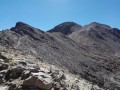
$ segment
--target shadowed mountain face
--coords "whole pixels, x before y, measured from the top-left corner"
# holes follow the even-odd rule
[[[66,22],[64,23],[63,23],[59,25],[48,31],[49,32],[60,32],[66,35],[68,35],[75,31],[79,30],[79,29],[83,27],[73,22]]]
[[[113,28],[109,26],[102,24],[101,24],[94,22],[88,25],[82,26],[72,22],[69,22],[63,23],[48,31],[49,32],[44,32],[36,28],[30,26],[22,22],[18,22],[15,27],[14,27],[9,30],[5,30],[0,32],[0,44],[9,47],[17,49],[29,54],[31,54],[37,57],[42,59],[43,61],[63,67],[68,68],[71,72],[79,74],[84,78],[93,82],[93,83],[105,88],[105,89],[109,88],[111,90],[118,90],[120,89],[119,85],[120,85],[119,79],[120,79],[120,50],[120,33],[119,29]]]

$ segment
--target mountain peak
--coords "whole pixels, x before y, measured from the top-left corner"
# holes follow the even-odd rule
[[[88,26],[96,28],[101,28],[110,29],[111,27],[107,25],[96,22],[93,22],[88,25]]]
[[[40,33],[40,31],[43,32],[43,31],[40,30],[29,25],[23,22],[17,22],[14,28],[13,26],[10,30],[20,34],[22,35],[25,34],[29,34],[32,33],[30,34],[37,33],[39,31]]]
[[[80,29],[82,26],[77,24],[78,23],[70,22],[66,22],[62,23],[56,26],[52,29],[47,32],[60,32],[66,35],[68,35],[75,31]]]
[[[27,27],[31,27],[31,26],[23,22],[17,22],[15,26],[15,28]]]
[[[57,26],[64,25],[69,25],[67,26],[72,25],[74,25],[72,26],[77,25],[79,25],[77,23],[73,22],[64,22],[60,24]]]
[[[29,25],[23,22],[17,22],[15,26],[16,27],[26,26],[30,26]]]
[[[101,24],[97,22],[94,22],[90,23],[90,25],[99,25]]]

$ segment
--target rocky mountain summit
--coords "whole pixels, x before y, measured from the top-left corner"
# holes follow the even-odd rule
[[[30,71],[28,74],[30,73],[29,77],[25,80],[20,80],[22,83],[18,85],[23,85],[23,87],[25,83],[25,88],[27,88],[29,86],[36,86],[35,84],[37,83],[37,88],[41,90],[49,90],[53,88],[53,90],[97,90],[101,89],[106,90],[120,90],[120,80],[119,82],[120,76],[120,33],[119,29],[115,28],[111,28],[111,27],[107,25],[94,22],[84,26],[82,26],[76,23],[72,22],[66,22],[56,26],[52,29],[47,32],[40,30],[22,22],[18,22],[15,26],[10,29],[1,31],[0,34],[0,43],[1,47],[5,47],[14,49],[23,53],[26,55],[30,55],[33,57],[38,58],[33,60],[30,59],[26,60],[27,64],[23,63],[27,66],[20,66],[21,70],[19,71],[23,72],[19,75],[19,78],[21,78],[24,71]],[[66,84],[72,88],[70,88],[66,86],[63,86],[66,82],[62,85],[62,79],[56,82],[56,81],[52,79],[54,78],[49,75],[52,74],[54,70],[50,70],[52,65],[56,67],[58,67],[58,71],[69,70],[68,74],[70,74],[72,79],[75,78],[80,79],[80,83],[75,86],[76,87],[75,89],[71,87],[71,85]],[[42,64],[46,63],[48,64],[44,66],[49,66],[49,72],[47,72],[43,70],[42,73],[38,67],[41,67],[38,63],[39,60]],[[47,80],[42,77],[48,78],[48,82],[52,82],[52,85],[49,89],[43,88],[40,86],[47,87],[44,81],[46,81]],[[6,67],[7,73],[14,71],[16,71],[16,69],[12,67],[11,69]],[[32,64],[29,63],[33,63],[35,64],[37,68],[35,68],[36,72],[31,72],[30,68],[34,68]],[[72,84],[76,82],[76,81],[69,79],[64,78],[63,82],[65,80],[72,82]],[[61,88],[57,89],[53,87],[55,83]],[[86,87],[82,86],[83,82],[85,82]],[[15,64],[16,65],[12,65],[15,67],[19,66],[19,64]],[[64,70],[59,70],[59,66],[60,67]],[[59,76],[58,72],[55,72],[58,76]],[[42,85],[38,85],[41,81]],[[5,59],[6,56],[1,58]],[[41,80],[37,82],[36,81],[39,79]],[[5,66],[1,64],[1,67]],[[11,77],[9,74],[9,78],[11,79]],[[30,88],[25,90],[31,90]],[[36,76],[37,77],[32,77],[32,76]],[[25,61],[24,58],[23,61]],[[16,63],[16,59],[15,62]]]
[[[77,24],[78,23],[70,22],[66,22],[61,24],[57,26],[56,26],[52,29],[47,32],[60,32],[66,35],[68,35],[74,32],[75,31],[77,31],[82,28],[82,26]]]

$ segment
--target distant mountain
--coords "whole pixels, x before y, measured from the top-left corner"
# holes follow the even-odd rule
[[[84,78],[88,80],[93,82],[93,83],[98,85],[106,90],[108,89],[111,90],[120,90],[120,83],[119,81],[120,77],[119,72],[120,74],[120,30],[116,28],[111,28],[110,26],[102,24],[95,22],[92,23],[84,26],[79,25],[73,22],[66,22],[59,25],[52,29],[47,32],[43,32],[42,30],[35,28],[22,22],[18,22],[15,27],[11,28],[12,29],[5,30],[0,32],[0,44],[8,47],[16,49],[28,54],[31,54],[41,59],[45,62],[67,68],[73,73],[81,75]]]

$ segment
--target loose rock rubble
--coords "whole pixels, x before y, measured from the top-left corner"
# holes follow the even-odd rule
[[[14,51],[14,50],[11,49],[8,51],[0,53],[9,60],[6,63],[5,60],[1,58],[2,62],[3,61],[0,65],[0,90],[104,90],[96,85],[91,84],[93,83],[87,81],[83,79],[78,75],[73,74],[68,71],[70,70],[64,69],[54,65],[49,65],[51,64],[41,62],[41,60],[37,59],[34,57],[30,55],[25,55],[19,52]],[[17,52],[17,56],[16,54]]]

